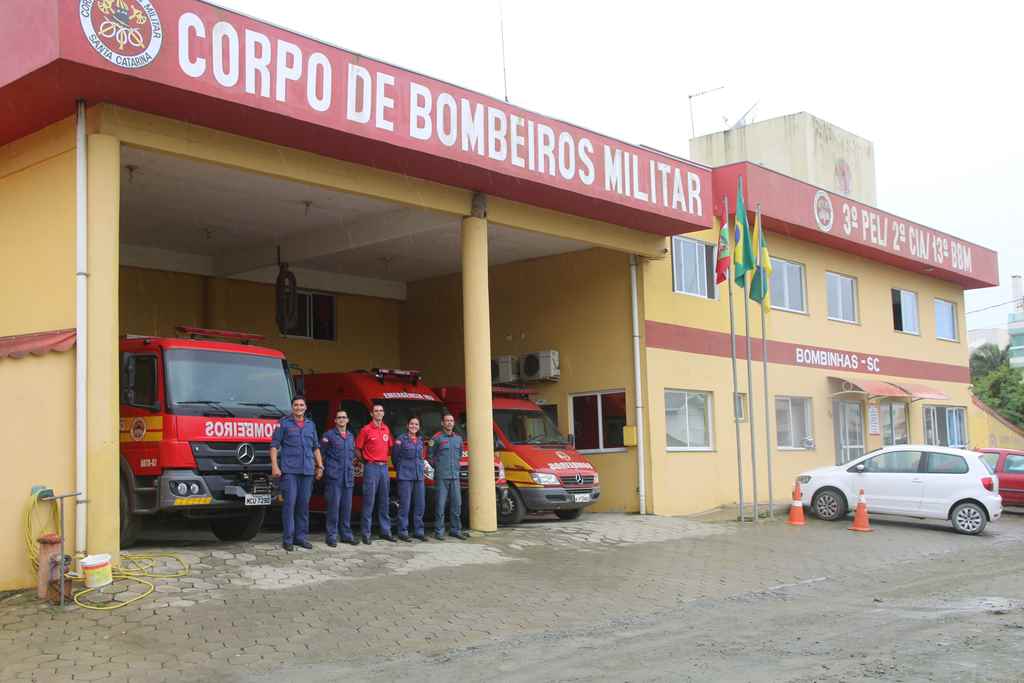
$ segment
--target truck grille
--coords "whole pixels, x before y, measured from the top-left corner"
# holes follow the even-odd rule
[[[592,487],[594,482],[594,475],[580,475],[580,480],[577,480],[576,475],[564,475],[559,478],[564,487],[575,489],[579,487]]]
[[[219,472],[270,471],[269,443],[235,442],[191,442],[191,448],[196,461],[197,469],[201,472]],[[246,456],[240,459],[239,449],[244,443],[252,447],[252,458],[251,463]]]

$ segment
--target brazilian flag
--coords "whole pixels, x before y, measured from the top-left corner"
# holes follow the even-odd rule
[[[741,175],[738,183],[737,202],[734,220],[734,258],[733,263],[735,283],[745,289],[747,281],[746,273],[755,269],[756,265],[753,250],[751,236],[743,194],[743,181]]]
[[[754,240],[757,244],[758,261],[756,269],[751,282],[750,298],[763,304],[765,311],[770,311],[771,306],[770,295],[770,284],[772,272],[771,259],[766,238],[766,233],[762,224],[760,210],[758,210],[755,219]]]

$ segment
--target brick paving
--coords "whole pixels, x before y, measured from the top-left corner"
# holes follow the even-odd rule
[[[653,614],[696,601],[775,590],[782,586],[862,575],[897,564],[1019,544],[1024,537],[1024,517],[1007,517],[979,538],[961,537],[942,524],[877,522],[875,534],[849,534],[843,525],[810,520],[805,528],[788,527],[780,521],[749,524],[592,513],[575,522],[537,520],[465,541],[327,547],[316,539],[314,551],[283,552],[276,534],[263,533],[254,542],[226,544],[210,540],[149,544],[132,552],[175,552],[191,566],[188,577],[156,580],[156,593],[114,612],[52,608],[35,601],[34,593],[16,594],[0,602],[0,680],[238,680],[299,665],[340,672],[359,662],[410,654],[443,658],[450,650],[490,646],[511,635],[522,636],[591,625],[612,624],[623,617]],[[134,585],[112,587],[103,599],[131,597]]]

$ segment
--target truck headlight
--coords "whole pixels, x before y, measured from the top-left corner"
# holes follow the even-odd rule
[[[189,493],[194,496],[200,494],[200,487],[198,482],[192,482],[189,486]]]
[[[812,477],[808,475],[801,475],[797,477],[797,482],[801,484],[806,484],[810,482],[812,478]]]
[[[174,491],[177,495],[182,496],[188,495],[188,484],[185,482],[177,482],[174,486]]]
[[[595,469],[593,476],[593,483],[595,484],[599,484],[600,482],[599,475],[597,471]]]
[[[547,473],[537,473],[535,472],[530,474],[534,482],[540,485],[557,485],[561,483],[556,475]]]

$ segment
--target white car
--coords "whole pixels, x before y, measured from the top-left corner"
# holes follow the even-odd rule
[[[864,490],[869,513],[949,520],[957,532],[974,535],[981,533],[987,523],[998,519],[1002,512],[1002,500],[999,494],[998,480],[976,452],[953,448],[922,445],[902,445],[885,447],[842,465],[819,468],[798,475],[803,501],[819,519],[831,521],[841,519],[856,507],[859,491]]]

